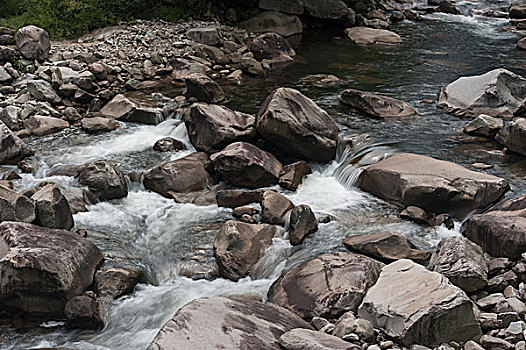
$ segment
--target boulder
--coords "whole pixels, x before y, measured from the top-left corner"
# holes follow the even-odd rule
[[[71,125],[66,121],[61,119],[48,116],[38,115],[34,115],[27,119],[25,123],[25,127],[30,131],[32,135],[43,136],[51,134],[56,133],[69,127]]]
[[[287,40],[280,35],[276,33],[266,33],[255,38],[252,42],[249,47],[250,51],[253,53],[255,58],[259,60],[267,59],[271,59],[279,57],[291,57],[295,56],[295,52]]]
[[[304,161],[300,161],[298,162],[283,166],[280,176],[279,180],[279,184],[281,187],[291,191],[296,191],[299,186],[302,182],[304,177],[312,173],[312,169],[308,163]]]
[[[428,225],[430,224],[427,213],[422,209],[418,207],[414,206],[410,206],[406,208],[400,213],[400,218],[406,220],[412,221],[418,224],[423,225]]]
[[[68,300],[83,293],[92,283],[95,270],[103,260],[102,253],[94,244],[77,234],[65,230],[49,229],[25,223],[4,222],[0,224],[0,244],[2,248],[0,256],[0,287],[2,291],[0,295],[0,310],[7,312],[10,317],[16,317],[18,314],[34,318],[51,319],[61,318],[64,314],[64,308]]]
[[[294,208],[294,204],[286,197],[274,191],[269,191],[262,192],[260,204],[262,209],[261,214],[261,218],[263,222],[271,224],[283,225],[285,221],[285,217],[288,212]]]
[[[176,160],[166,163],[154,168],[144,175],[143,183],[146,189],[156,192],[167,198],[173,198],[172,193],[186,193],[204,190],[210,188],[215,182],[207,170],[210,163],[208,156],[204,153],[198,152]]]
[[[0,222],[8,221],[12,221],[30,223],[34,221],[36,217],[36,208],[35,204],[32,200],[21,194],[1,185],[0,186]]]
[[[160,109],[143,105],[130,99],[123,95],[121,94],[115,96],[112,100],[101,109],[100,112],[103,117],[117,119],[123,121],[141,123],[152,125],[156,125],[162,122],[164,118]]]
[[[176,139],[170,137],[166,137],[161,139],[157,141],[156,142],[153,147],[153,150],[157,152],[174,152],[186,149],[186,145],[182,142]]]
[[[485,114],[493,117],[506,118],[510,118],[522,112],[524,103],[526,98],[526,79],[516,74],[505,69],[499,68],[478,76],[462,77],[446,86],[441,88],[438,100],[437,107],[446,113],[461,117],[475,117],[481,114]]]
[[[0,82],[1,86],[5,85],[9,85],[8,84],[12,79],[11,75],[1,66],[0,67]]]
[[[258,190],[246,191],[248,190],[221,190],[217,192],[216,199],[217,205],[221,207],[225,207],[234,208],[253,203],[259,203],[262,195],[262,191]]]
[[[289,240],[292,245],[297,245],[301,244],[306,237],[315,233],[318,229],[318,225],[316,217],[311,209],[308,205],[300,205],[295,207],[291,210],[289,228]]]
[[[27,82],[27,88],[30,94],[36,99],[43,102],[48,102],[54,105],[58,105],[62,103],[62,100],[55,90],[52,87],[50,83],[44,80],[31,80]]]
[[[222,176],[234,185],[250,188],[258,188],[272,185],[277,183],[282,169],[282,164],[271,154],[262,150],[251,144],[244,142],[236,142],[228,146],[220,152],[213,154],[211,157],[215,170]]]
[[[219,103],[225,99],[225,95],[221,87],[213,80],[204,74],[198,73],[192,73],[185,77],[186,90],[184,92],[185,97],[194,97],[198,100],[203,102],[212,103]]]
[[[497,142],[501,143],[505,146],[511,151],[517,153],[521,155],[526,156],[526,118],[516,118],[507,124],[497,133],[495,138]]]
[[[99,303],[95,300],[88,296],[83,295],[81,296],[77,296],[69,300],[66,304],[64,312],[66,317],[68,326],[72,328],[78,328],[96,330],[104,328],[104,321],[100,314],[99,307]]]
[[[509,18],[514,19],[526,19],[526,4],[525,4],[521,1],[512,1],[510,5],[509,12]]]
[[[439,160],[426,156],[408,153],[403,153],[391,156],[373,165],[364,167],[359,180],[360,188],[390,202],[403,206],[416,206],[433,213],[450,213],[454,218],[462,219],[472,211],[484,208],[496,201],[509,189],[509,185],[504,179],[489,175],[468,170],[461,166],[450,162]]]
[[[369,289],[359,308],[358,315],[372,323],[374,328],[378,328],[396,341],[406,346],[417,344],[433,347],[451,341],[462,342],[481,337],[481,331],[473,313],[473,307],[470,300],[460,288],[454,286],[441,274],[429,271],[424,267],[409,260],[403,259],[392,263],[383,268],[376,284]]]
[[[98,134],[113,131],[119,128],[119,123],[116,122],[107,118],[101,117],[94,117],[90,118],[85,118],[81,120],[81,128],[89,134]]]
[[[280,12],[290,14],[298,14],[300,15],[304,13],[304,8],[302,0],[259,0],[259,8],[266,10]]]
[[[34,152],[29,149],[21,139],[17,136],[0,120],[0,164],[16,164],[23,159],[34,154]]]
[[[257,116],[257,129],[262,136],[287,153],[297,154],[307,160],[320,161],[330,161],[335,157],[336,147],[339,130],[332,118],[311,100],[296,90],[289,88],[278,88],[266,99]]]
[[[289,311],[273,304],[244,299],[232,299],[219,297],[197,299],[189,303],[180,309],[171,320],[166,323],[149,346],[147,350],[166,350],[193,349],[208,350],[227,349],[231,350],[254,349],[281,350],[279,339],[282,334],[296,328],[313,329],[310,325]]]
[[[504,121],[501,119],[492,117],[487,115],[482,114],[477,117],[468,123],[464,128],[464,132],[471,135],[487,137],[494,137],[498,131],[504,127]]]
[[[102,108],[100,112],[104,117],[109,118],[118,119],[125,118],[130,112],[136,108],[136,104],[129,99],[125,95],[119,94],[114,97],[111,101]]]
[[[339,97],[341,102],[354,108],[365,114],[378,118],[404,117],[416,115],[418,113],[410,105],[402,101],[390,97],[378,95],[353,89],[347,89],[341,93]]]
[[[369,235],[353,235],[348,237],[343,241],[343,245],[352,252],[363,254],[387,263],[402,259],[409,259],[421,264],[427,264],[431,256],[431,252],[419,249],[408,239],[404,236],[394,233],[386,232]]]
[[[402,43],[401,37],[397,34],[391,31],[384,29],[377,29],[365,27],[354,27],[345,29],[345,33],[350,40],[355,44],[359,45],[382,44],[398,44]]]
[[[22,109],[16,106],[8,106],[4,108],[0,108],[0,121],[4,123],[7,127],[13,131],[18,131],[22,125],[22,121],[20,116]]]
[[[361,350],[360,346],[350,343],[339,338],[322,332],[307,329],[297,328],[283,334],[280,338],[280,344],[284,350]]]
[[[219,272],[222,277],[235,281],[250,275],[251,269],[264,254],[265,250],[272,244],[272,239],[279,229],[275,226],[264,224],[249,224],[237,221],[230,220],[225,223],[215,238],[214,243],[214,255],[219,268]]]
[[[469,218],[465,224],[464,235],[472,241],[481,246],[484,251],[496,257],[507,257],[514,260],[520,258],[521,254],[526,251],[526,211],[524,209],[515,211],[492,211],[488,213],[480,215],[475,215]]]
[[[294,15],[288,15],[280,12],[272,11],[265,11],[245,21],[238,23],[239,26],[253,33],[262,33],[273,32],[286,37],[291,36],[295,34],[299,34],[303,32],[303,25],[300,19]]]
[[[197,150],[212,153],[218,152],[233,142],[242,141],[250,141],[254,139],[256,134],[255,123],[255,117],[251,115],[235,111],[223,106],[203,103],[197,103],[192,105],[185,117],[185,123],[191,142]]]
[[[58,186],[52,184],[48,184],[36,192],[31,198],[34,202],[36,206],[36,222],[39,226],[56,229],[64,229],[68,230],[74,227],[74,222],[71,210],[68,202],[66,198],[62,193]]]
[[[102,272],[97,278],[97,282],[96,286],[97,294],[100,298],[116,299],[124,295],[131,293],[139,281],[142,275],[142,271],[140,269],[130,266],[125,266],[123,267],[116,267],[110,268]]]
[[[334,327],[332,334],[337,337],[343,338],[350,333],[356,334],[361,340],[370,342],[374,342],[375,338],[375,331],[371,323],[364,319],[356,317],[353,312],[347,312],[338,319]]]
[[[259,76],[263,76],[267,72],[263,67],[262,63],[253,58],[251,53],[246,53],[248,54],[243,55],[240,60],[240,67],[243,71],[253,75]]]
[[[128,187],[126,179],[121,171],[115,163],[103,160],[100,160],[84,166],[78,171],[77,177],[79,182],[82,186],[87,186],[90,191],[101,201],[105,201],[127,197],[128,193]]]
[[[18,50],[22,55],[25,58],[29,60],[34,60],[43,61],[48,58],[51,45],[48,33],[44,29],[31,25],[19,29],[15,36],[16,45]]]
[[[316,316],[330,318],[336,318],[348,311],[356,311],[368,289],[376,283],[381,270],[384,265],[376,260],[360,255],[348,252],[335,252],[322,255],[304,263],[283,274],[271,287],[268,294],[269,301],[288,309],[305,319],[309,320]]]
[[[218,29],[215,27],[199,27],[188,30],[186,34],[187,38],[197,43],[208,45],[218,45],[221,41],[220,35]]]
[[[323,1],[317,0],[305,0],[303,1],[306,11],[313,17],[323,19],[331,19],[333,20],[340,19],[347,15],[348,11],[347,6],[343,1],[339,0],[327,0]]]
[[[468,293],[474,292],[484,288],[488,282],[488,268],[481,248],[476,244],[463,237],[448,237],[441,240],[432,256],[428,265],[428,269],[442,274],[448,278],[451,283]]]

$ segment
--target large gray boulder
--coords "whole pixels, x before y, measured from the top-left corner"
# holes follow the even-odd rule
[[[259,0],[259,8],[266,10],[280,12],[290,14],[297,14],[302,15],[304,12],[303,0]]]
[[[507,147],[511,151],[526,156],[526,118],[516,118],[507,124],[497,133],[495,140]]]
[[[521,112],[526,98],[526,79],[514,73],[502,68],[499,68],[478,76],[462,77],[446,86],[441,88],[438,100],[437,107],[441,109],[446,113],[462,117],[475,117],[481,114],[485,114],[493,117],[510,118]]]
[[[242,141],[250,141],[254,139],[256,134],[255,121],[255,117],[251,115],[235,111],[223,106],[203,103],[195,103],[191,107],[185,117],[185,123],[191,142],[197,150],[212,153],[218,152],[233,142]]]
[[[34,154],[34,152],[29,149],[22,140],[11,131],[4,123],[0,121],[0,164],[16,164],[23,159]]]
[[[32,200],[21,194],[1,185],[0,186],[0,222],[7,221],[12,221],[30,223],[34,221],[36,217],[36,208],[35,204]]]
[[[15,36],[16,46],[23,57],[29,60],[33,60],[44,61],[48,57],[51,45],[48,33],[44,29],[31,25],[19,29]]]
[[[211,187],[215,183],[207,169],[210,165],[210,161],[206,153],[198,152],[174,161],[168,162],[154,168],[144,175],[143,183],[146,188],[150,190],[158,193],[167,198],[172,198],[174,193],[187,193],[205,190]]]
[[[219,268],[219,272],[222,277],[236,281],[242,278],[249,276],[252,268],[263,255],[265,251],[272,243],[272,239],[278,231],[277,226],[265,224],[250,224],[232,220],[225,223],[215,238],[214,243],[214,254]]]
[[[283,334],[280,338],[280,345],[286,350],[359,350],[362,348],[355,344],[350,343],[332,335],[327,334],[323,332],[299,328],[297,328]]]
[[[295,34],[299,34],[303,32],[303,25],[300,19],[294,15],[288,15],[280,12],[272,11],[265,11],[245,21],[238,23],[240,27],[244,28],[248,31],[254,33],[264,33],[273,32],[286,37],[291,36]]]
[[[402,117],[411,116],[417,114],[416,110],[407,103],[390,97],[374,94],[353,89],[347,89],[340,94],[340,100],[343,104],[348,105],[368,115],[379,118]]]
[[[68,202],[66,198],[62,193],[59,187],[53,184],[48,184],[36,192],[31,198],[34,201],[36,206],[37,220],[38,225],[49,228],[62,229],[68,230],[74,227],[74,222],[71,210]]]
[[[307,160],[320,161],[331,161],[335,156],[338,135],[339,129],[327,112],[322,109],[313,101],[298,91],[290,88],[278,88],[266,99],[257,116],[257,129],[262,136],[287,153],[297,154]]]
[[[348,252],[335,252],[333,253],[325,254],[304,263],[283,274],[271,287],[268,293],[269,301],[284,307],[292,311],[303,318],[309,320],[316,316],[331,318],[336,318],[348,311],[356,311],[368,289],[376,283],[381,270],[384,265],[376,260],[360,255]]]
[[[358,253],[363,254],[387,263],[402,259],[409,259],[422,264],[427,264],[431,256],[431,252],[419,249],[408,239],[404,236],[395,233],[387,232],[376,233],[378,234],[366,235],[352,235],[343,240],[343,245],[351,251]]]
[[[526,251],[526,209],[503,211],[493,211],[480,215],[475,215],[469,218],[465,224],[464,231],[464,235],[472,241],[481,246],[484,251],[489,253],[495,257],[507,257],[514,260],[520,258],[521,254]]]
[[[450,213],[454,218],[462,219],[474,210],[484,208],[495,202],[509,189],[509,185],[504,179],[482,173],[471,171],[459,165],[425,156],[408,153],[403,153],[391,156],[375,164],[364,168],[359,181],[360,188],[381,198],[404,207],[411,206],[417,206],[429,212],[440,213]]]
[[[406,346],[417,344],[433,347],[450,341],[463,342],[473,339],[478,339],[481,335],[481,331],[473,313],[473,307],[469,298],[460,288],[454,286],[441,274],[429,271],[424,267],[404,258],[384,267],[376,284],[370,288],[359,308],[358,315],[372,323],[374,328],[378,328],[397,341]]]
[[[215,170],[226,179],[234,185],[250,188],[257,188],[272,185],[277,183],[282,169],[282,165],[272,154],[268,153],[249,143],[243,142],[236,142],[228,146],[220,152],[213,154],[211,157]]]
[[[92,284],[95,271],[103,259],[102,253],[94,244],[77,234],[64,230],[50,229],[24,223],[5,222],[0,224],[0,244],[3,248],[0,252],[0,287],[2,291],[0,295],[0,310],[7,312],[7,317],[26,316],[33,318],[54,319],[63,317],[64,308],[68,300],[83,293]]]
[[[312,330],[311,326],[296,315],[289,311],[273,304],[250,300],[237,300],[220,297],[196,299],[180,309],[171,320],[166,323],[149,346],[147,350],[173,350],[188,349],[211,350],[223,349],[236,350],[254,350],[258,349],[275,350],[282,350],[279,343],[281,335],[295,328],[303,328]]]
[[[104,201],[122,198],[126,197],[128,194],[128,187],[126,179],[121,171],[116,164],[105,160],[100,160],[82,167],[77,173],[77,177],[80,184],[87,187],[100,201]]]
[[[377,29],[365,27],[354,27],[345,29],[345,33],[350,40],[355,44],[360,45],[383,44],[398,44],[402,43],[401,37],[397,34],[391,31],[384,29]]]
[[[500,129],[504,128],[504,121],[501,119],[482,114],[477,117],[468,123],[464,128],[464,132],[473,135],[477,136],[490,137],[494,137]]]
[[[347,6],[343,1],[339,0],[303,0],[304,5],[307,12],[313,17],[323,19],[340,19],[347,15],[348,11]]]
[[[455,285],[463,290],[467,293],[471,293],[479,290],[485,287],[488,281],[488,270],[486,261],[484,257],[482,249],[476,244],[463,237],[448,237],[441,240],[431,258],[428,265],[428,269],[432,271],[438,272],[445,276]]]
[[[71,125],[66,121],[58,118],[47,116],[39,115],[35,115],[28,118],[25,122],[25,127],[30,131],[32,135],[41,136],[49,135],[55,133],[59,132],[69,127]]]

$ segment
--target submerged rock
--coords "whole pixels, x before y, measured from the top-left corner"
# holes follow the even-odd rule
[[[219,297],[197,299],[187,304],[180,309],[171,320],[166,323],[149,346],[147,350],[170,350],[191,349],[210,350],[225,349],[234,350],[253,349],[282,350],[279,343],[281,335],[295,328],[302,328],[312,330],[311,326],[296,315],[285,309],[270,303],[263,303],[259,301],[234,299]]]
[[[2,291],[0,295],[0,310],[8,312],[8,317],[27,316],[39,319],[55,319],[64,316],[64,308],[68,300],[83,293],[92,283],[95,270],[103,259],[101,251],[91,242],[74,233],[64,230],[50,229],[23,223],[4,222],[0,224],[0,243],[3,247],[0,256],[0,287]]]
[[[256,188],[268,186],[277,183],[282,169],[282,164],[271,154],[262,150],[251,144],[244,142],[236,142],[228,146],[220,152],[213,154],[211,157],[215,170],[230,182],[235,185],[250,188]]]
[[[505,69],[499,68],[481,75],[465,77],[460,78],[445,87],[441,88],[438,100],[437,107],[441,109],[446,113],[462,117],[473,117],[484,114],[494,117],[506,118],[510,118],[522,112],[524,108],[523,106],[526,99],[526,79],[516,74]]]
[[[384,29],[377,29],[365,27],[354,27],[345,29],[345,33],[350,40],[354,43],[358,45],[383,44],[398,44],[402,43],[401,37],[397,34],[391,31]]]
[[[417,206],[429,212],[442,213],[448,213],[460,220],[475,209],[482,209],[495,202],[509,189],[509,185],[504,179],[489,175],[472,171],[453,163],[415,154],[404,153],[394,155],[373,165],[364,168],[359,181],[362,189],[388,201],[404,206]]]
[[[370,288],[359,308],[358,315],[370,321],[375,328],[379,328],[389,336],[404,345],[420,344],[433,347],[450,341],[463,342],[480,337],[481,331],[475,318],[470,300],[460,288],[454,286],[441,274],[429,271],[425,268],[409,260],[404,259],[395,262],[383,268],[376,284]]]
[[[376,259],[389,263],[401,259],[409,259],[421,264],[427,264],[431,256],[431,252],[419,249],[404,236],[394,233],[386,232],[369,235],[352,235],[343,240],[343,245],[351,251],[369,256]]]
[[[307,160],[320,161],[330,161],[335,157],[336,147],[339,130],[332,118],[314,102],[296,90],[288,88],[278,88],[266,99],[257,116],[257,131],[265,138],[287,153],[297,154]]]
[[[272,239],[279,230],[276,226],[265,224],[249,224],[232,220],[225,223],[214,240],[214,255],[218,264],[220,274],[222,277],[237,281],[241,278],[247,277],[250,273],[252,268],[264,254],[265,249],[269,247],[272,243]]]
[[[368,289],[375,284],[383,264],[365,256],[347,252],[337,252],[322,255],[302,264],[283,274],[271,287],[268,294],[269,301],[284,307],[292,311],[303,318],[309,320],[316,316],[334,318],[338,317],[348,311],[356,311]]]
[[[212,153],[218,152],[233,142],[242,141],[250,141],[255,138],[256,133],[255,122],[255,117],[251,115],[235,111],[223,106],[203,103],[194,103],[185,117],[185,122],[191,142],[197,150]]]
[[[404,102],[390,97],[378,95],[353,89],[348,89],[340,94],[340,101],[345,104],[350,106],[364,113],[378,118],[401,117],[411,116],[417,114],[416,110],[414,109],[408,104]]]
[[[186,193],[199,191],[209,189],[215,182],[207,169],[211,161],[205,153],[198,152],[176,160],[166,163],[154,168],[144,175],[143,183],[146,189],[156,192],[167,198],[172,198],[174,193]]]

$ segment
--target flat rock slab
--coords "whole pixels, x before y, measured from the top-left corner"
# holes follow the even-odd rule
[[[348,105],[368,115],[378,118],[387,118],[406,117],[416,115],[417,111],[406,102],[389,97],[353,89],[347,89],[340,94],[340,100],[343,104]]]
[[[402,43],[401,37],[397,34],[391,31],[383,29],[377,29],[365,27],[353,27],[345,29],[345,33],[352,42],[359,45],[382,44],[398,44]]]
[[[389,232],[383,232],[370,235],[355,235],[347,237],[342,244],[351,251],[369,256],[384,262],[391,262],[402,259],[409,259],[419,263],[427,264],[431,256],[431,252],[419,249],[415,246],[405,237],[401,235]]]
[[[454,218],[462,219],[472,211],[484,208],[496,201],[509,189],[509,184],[504,179],[482,173],[471,171],[459,165],[425,156],[408,153],[394,155],[373,165],[365,167],[360,178],[360,188],[385,200],[404,207],[411,206],[416,206],[433,213],[450,213]]]
[[[73,297],[82,294],[92,283],[95,270],[103,260],[102,252],[91,242],[77,234],[65,230],[49,229],[25,223],[4,222],[0,224],[0,282],[0,310],[6,310],[13,317],[18,313],[36,318],[51,319],[62,316],[66,302]]]
[[[281,335],[295,328],[303,328],[312,330],[311,326],[296,315],[285,309],[270,303],[248,300],[237,300],[220,297],[197,299],[182,307],[171,320],[166,323],[149,346],[147,350],[175,350],[188,349],[211,350],[223,349],[234,350],[282,350],[279,343]]]
[[[347,311],[356,311],[368,289],[376,282],[383,264],[368,257],[348,252],[335,252],[322,255],[312,260],[305,262],[282,275],[271,287],[268,294],[269,301],[273,302],[290,310],[305,319],[311,319],[316,316],[333,318],[337,318]]]
[[[374,328],[378,328],[397,341],[406,346],[414,344],[420,344],[432,347],[452,341],[462,342],[481,337],[481,331],[475,318],[471,301],[461,289],[452,285],[444,276],[438,273],[429,271],[424,267],[405,259],[393,263],[384,267],[377,282],[367,293],[359,308],[358,315],[372,323]]]
[[[490,116],[504,118],[511,118],[517,113],[523,110],[523,105],[526,98],[526,79],[510,71],[500,68],[491,71],[481,75],[465,77],[460,78],[446,86],[441,88],[438,100],[437,107],[441,109],[446,113],[462,117],[475,117],[481,114],[485,114]]]

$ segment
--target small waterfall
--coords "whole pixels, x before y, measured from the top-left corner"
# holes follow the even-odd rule
[[[370,136],[366,134],[357,134],[345,139],[340,139],[338,147],[336,162],[340,164],[334,171],[334,175],[341,184],[346,188],[355,187],[362,172],[362,167],[376,163],[399,151],[393,147],[394,142],[374,142]]]

